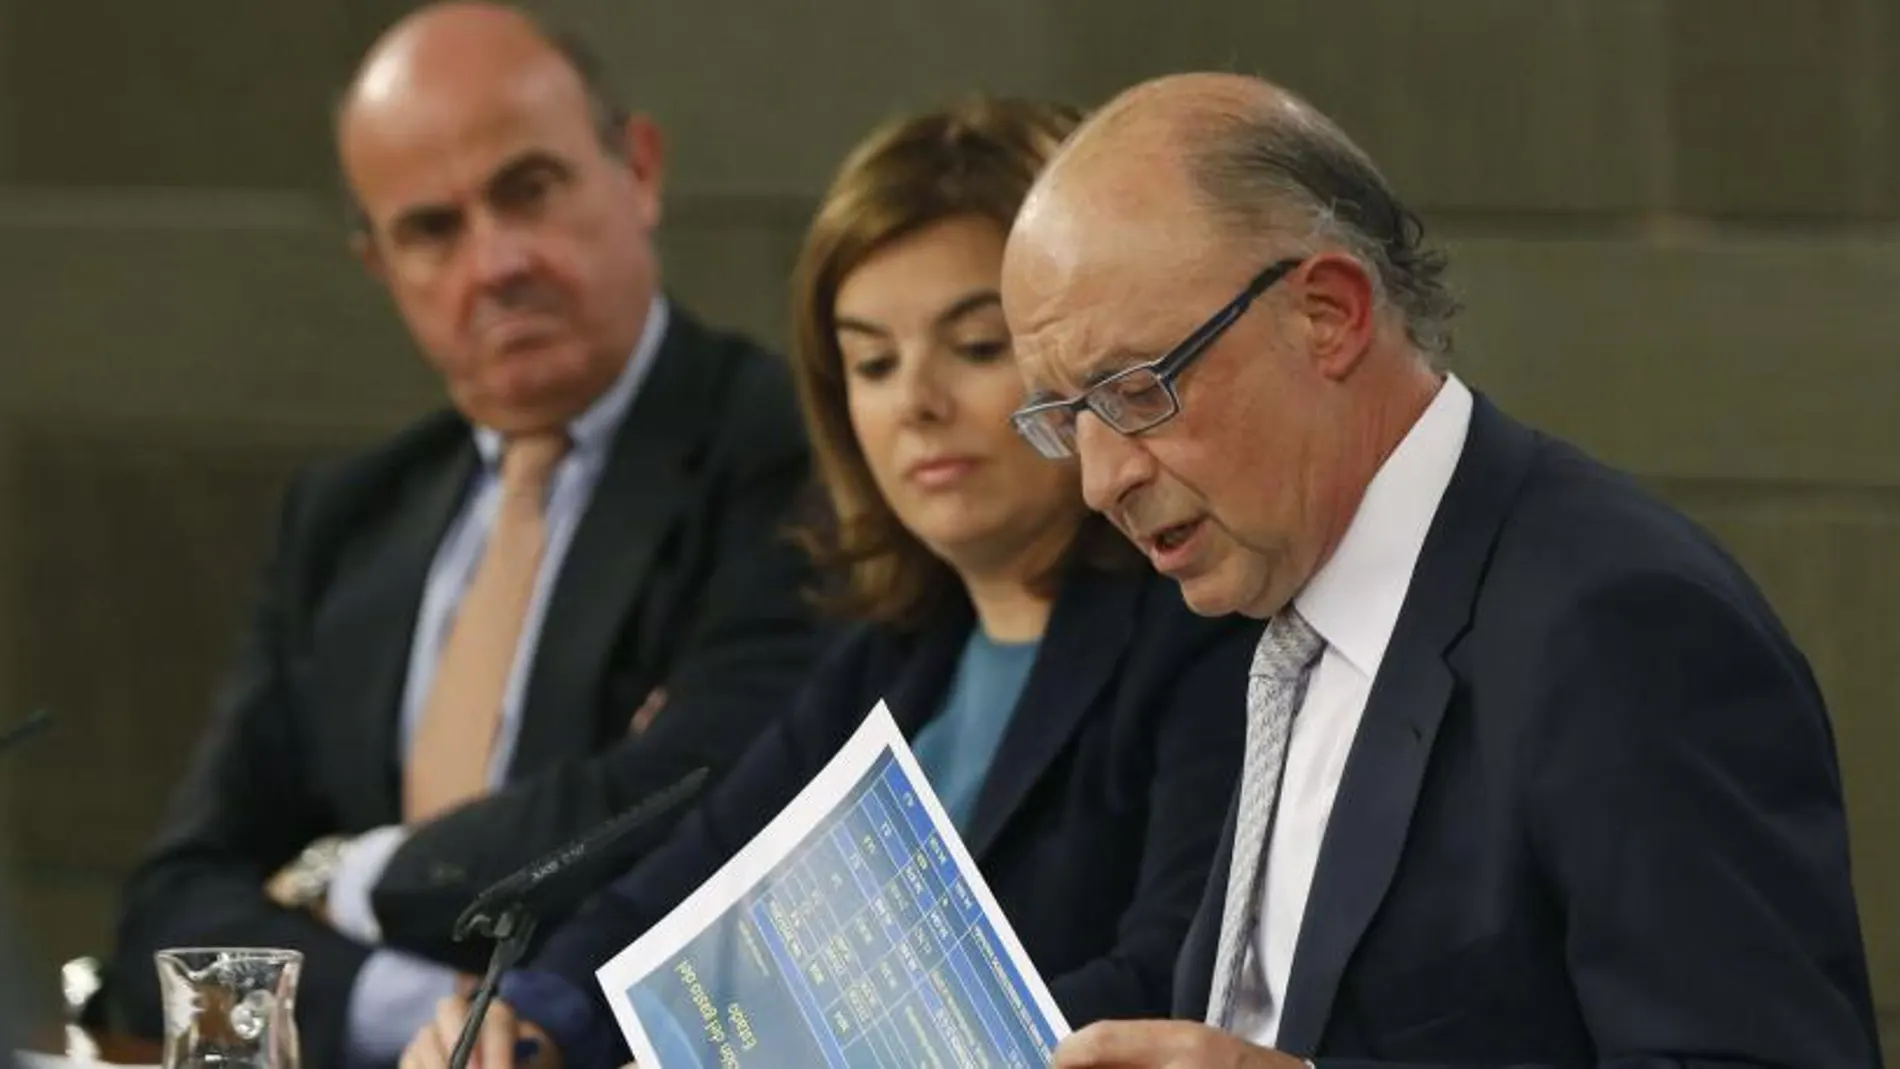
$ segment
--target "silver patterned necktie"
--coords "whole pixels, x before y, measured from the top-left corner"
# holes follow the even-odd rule
[[[1256,649],[1248,683],[1246,747],[1236,825],[1215,965],[1205,1023],[1225,1030],[1232,1015],[1235,988],[1256,923],[1259,900],[1258,887],[1293,721],[1302,701],[1312,667],[1326,643],[1298,611],[1289,606],[1269,623]]]

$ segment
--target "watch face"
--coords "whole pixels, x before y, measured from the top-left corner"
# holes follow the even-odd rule
[[[289,875],[291,891],[300,906],[309,906],[324,897],[341,855],[341,843],[334,841],[322,841],[307,848],[293,865]]]
[[[326,893],[333,873],[333,867],[325,866],[314,866],[301,873],[302,891],[313,901]]]

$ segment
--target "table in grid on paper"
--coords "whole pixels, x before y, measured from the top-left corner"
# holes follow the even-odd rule
[[[837,809],[830,813],[726,916],[737,923],[714,924],[692,941],[667,969],[649,975],[652,999],[667,1003],[682,1023],[701,1027],[711,1048],[723,1053],[704,1064],[861,1067],[1044,1066],[1056,1038],[1038,1018],[1029,991],[1003,951],[997,934],[930,821],[900,764],[887,752],[878,759]]]

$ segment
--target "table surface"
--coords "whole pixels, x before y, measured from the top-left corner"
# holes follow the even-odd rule
[[[38,1030],[28,1048],[39,1053],[90,1061],[92,1057],[85,1051],[83,1040],[89,1040],[98,1052],[96,1058],[103,1063],[126,1065],[157,1065],[162,1059],[162,1044],[156,1040],[116,1033],[77,1030],[83,1041],[77,1041],[63,1028],[56,1026]]]

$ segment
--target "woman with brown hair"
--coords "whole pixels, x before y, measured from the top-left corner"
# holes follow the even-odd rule
[[[487,1029],[512,1040],[518,1023],[569,1065],[623,1063],[627,1051],[593,978],[594,970],[678,905],[746,843],[826,764],[879,700],[885,701],[1069,1023],[1167,1014],[1174,958],[1199,903],[1239,767],[1244,735],[1244,685],[1259,623],[1198,618],[1081,499],[1076,468],[1043,459],[1013,432],[1008,416],[1025,397],[997,296],[1005,234],[1033,179],[1077,119],[1072,112],[1020,101],[975,99],[878,130],[846,159],[811,227],[795,275],[793,364],[827,506],[801,537],[839,579],[822,601],[854,622],[814,672],[795,705],[685,817],[671,838],[556,934],[529,969],[509,976]],[[405,1055],[407,1069],[441,1069],[462,1016],[451,1006]]]

